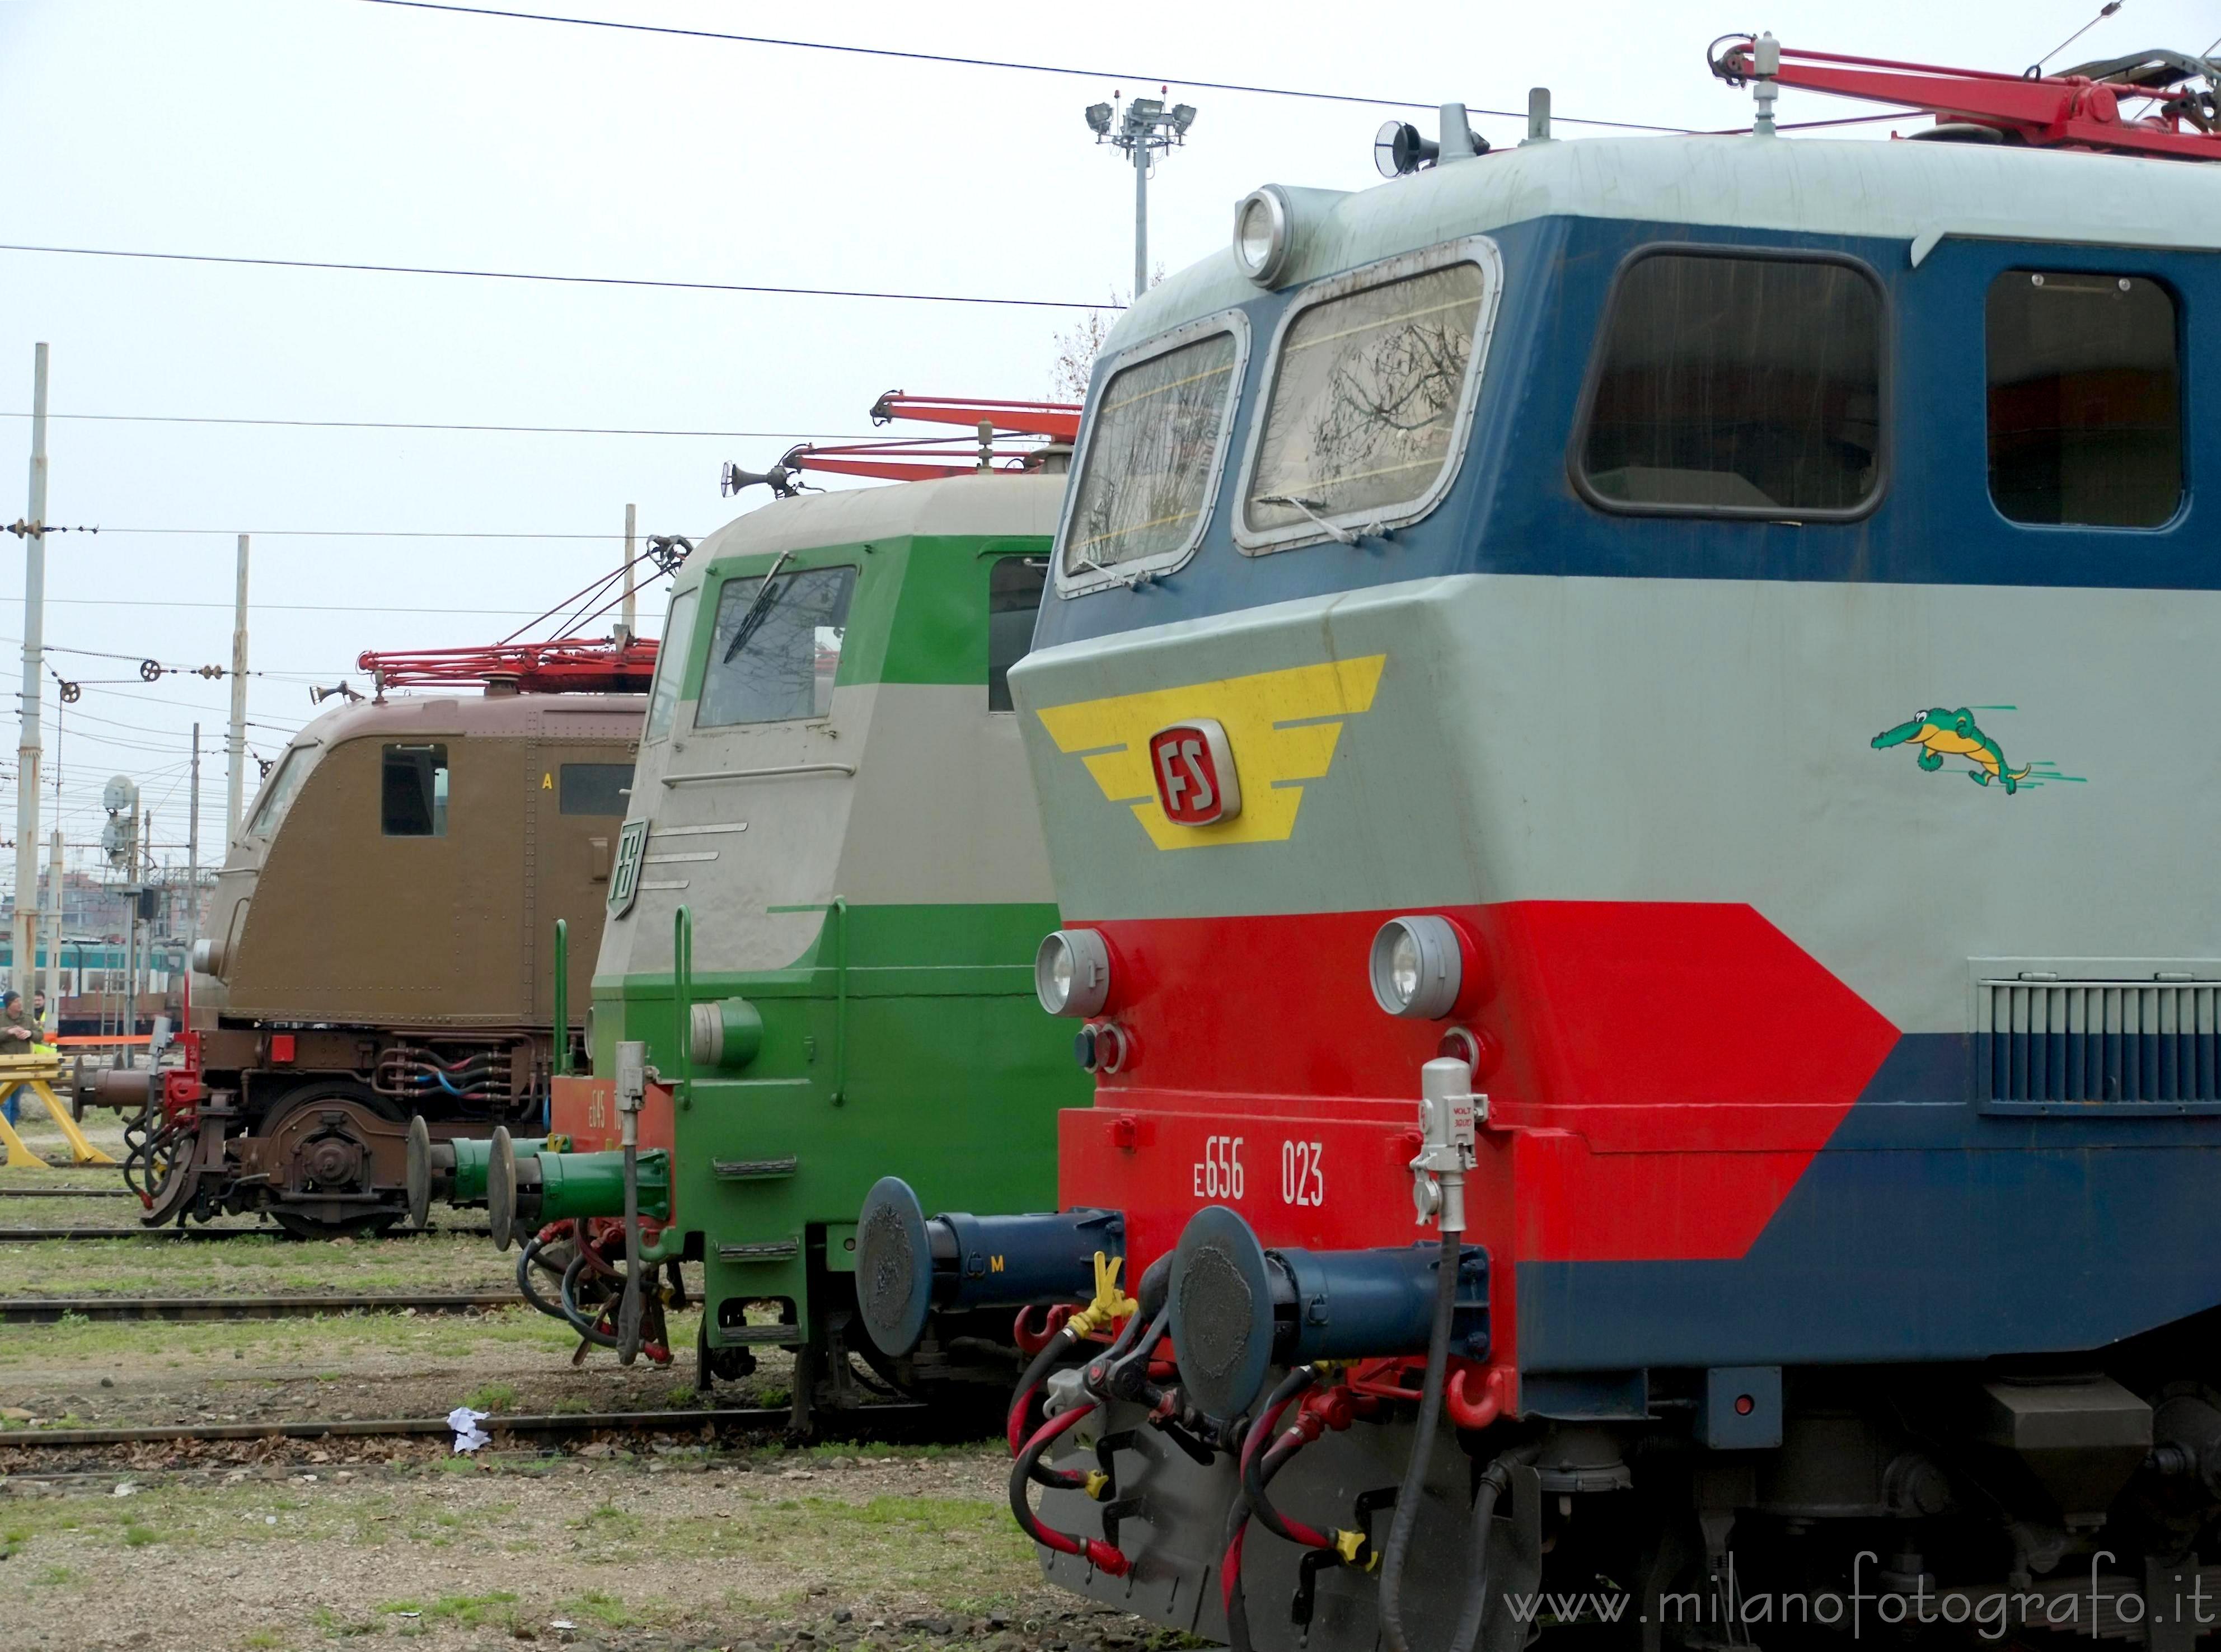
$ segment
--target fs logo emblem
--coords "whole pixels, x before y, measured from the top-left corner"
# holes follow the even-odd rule
[[[1148,749],[1159,799],[1166,817],[1176,824],[1195,827],[1211,825],[1240,816],[1242,804],[1240,785],[1230,744],[1222,724],[1212,719],[1197,719],[1165,728],[1150,737]]]
[[[1036,714],[1060,752],[1079,756],[1105,799],[1127,805],[1152,844],[1161,851],[1287,841],[1293,831],[1306,785],[1328,776],[1347,719],[1370,710],[1387,659],[1383,653],[1049,706]],[[1242,773],[1237,774],[1231,750],[1236,739],[1242,747]]]
[[[626,821],[621,831],[606,903],[611,917],[622,918],[629,913],[636,898],[649,826],[648,819]]]

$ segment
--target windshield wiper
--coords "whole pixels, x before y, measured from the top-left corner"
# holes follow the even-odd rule
[[[729,664],[753,637],[768,614],[774,581],[793,550],[790,548],[780,553],[766,574],[749,608],[736,628],[733,639],[722,658],[720,664]]]
[[[1317,508],[1323,502],[1286,494],[1257,496],[1257,503],[1291,507],[1336,541],[1347,546],[1355,547],[1367,535],[1386,539],[1388,533],[1382,524],[1376,523],[1354,531],[1337,526],[1321,515]]]

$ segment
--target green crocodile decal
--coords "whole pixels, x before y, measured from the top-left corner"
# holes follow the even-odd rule
[[[1917,762],[1923,770],[1932,772],[1941,767],[1946,754],[1964,755],[1974,767],[1968,772],[1970,779],[1985,787],[1996,779],[2008,795],[2017,792],[2020,782],[2030,778],[2034,765],[2016,771],[2008,767],[2001,748],[1976,725],[1968,707],[1952,710],[1938,708],[1922,710],[1909,720],[1874,737],[1870,746],[1877,750],[1910,743],[1923,748]]]

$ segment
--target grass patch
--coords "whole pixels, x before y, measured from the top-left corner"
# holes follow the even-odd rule
[[[450,1621],[466,1627],[487,1626],[510,1627],[516,1623],[517,1594],[505,1591],[495,1591],[476,1595],[450,1595],[439,1598],[422,1609],[422,1617],[429,1621]]]
[[[146,1547],[164,1542],[162,1534],[152,1527],[135,1522],[125,1525],[122,1541],[127,1547],[135,1549]]]
[[[498,1414],[514,1410],[518,1402],[517,1390],[510,1383],[496,1381],[484,1384],[465,1398],[464,1404],[473,1410],[488,1414]]]
[[[575,1620],[590,1620],[604,1627],[618,1628],[629,1627],[641,1621],[640,1616],[625,1605],[619,1598],[599,1590],[590,1589],[580,1594],[566,1599],[558,1605],[556,1615]]]
[[[597,1541],[621,1542],[638,1540],[646,1531],[646,1524],[640,1517],[605,1501],[573,1524],[573,1529],[585,1532]]]

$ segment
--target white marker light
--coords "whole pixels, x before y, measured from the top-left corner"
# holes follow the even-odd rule
[[[1437,916],[1413,916],[1392,919],[1378,931],[1372,946],[1369,964],[1371,984],[1377,1003],[1388,1014],[1408,1018],[1437,1019],[1448,1015],[1455,1004],[1462,982],[1463,954],[1459,934],[1448,921]]]
[[[1246,197],[1236,205],[1233,247],[1237,260],[1248,278],[1262,287],[1272,288],[1287,267],[1293,252],[1292,216],[1287,197],[1279,185],[1266,185]]]
[[[1106,943],[1097,931],[1085,929],[1054,931],[1041,942],[1035,962],[1035,981],[1037,997],[1044,1011],[1054,1016],[1084,1018],[1098,1014],[1107,1002],[1110,983],[1110,959]]]

